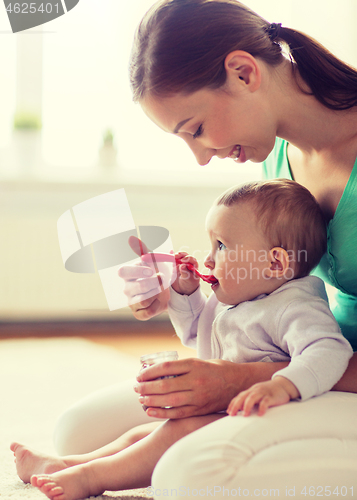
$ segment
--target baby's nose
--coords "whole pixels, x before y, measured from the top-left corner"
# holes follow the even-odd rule
[[[212,258],[211,254],[208,254],[204,261],[205,268],[206,267],[210,269],[213,270],[215,266],[214,260]]]

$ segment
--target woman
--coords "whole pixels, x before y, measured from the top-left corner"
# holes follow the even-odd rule
[[[235,0],[163,0],[154,5],[141,22],[134,43],[131,65],[131,82],[135,101],[139,102],[146,114],[162,129],[185,140],[200,164],[205,165],[214,156],[231,158],[239,164],[249,160],[264,163],[265,177],[290,177],[309,189],[320,204],[328,222],[329,250],[316,272],[339,289],[337,307],[334,312],[346,337],[357,348],[357,265],[352,242],[357,240],[357,72],[339,60],[311,38],[297,31],[268,22]],[[234,395],[257,382],[270,379],[273,373],[283,367],[283,363],[255,363],[239,365],[224,361],[189,359],[174,362],[176,378],[167,380],[165,386],[153,379],[170,374],[162,365],[156,365],[140,375],[135,390],[149,408],[146,413],[150,417],[174,419],[223,411]],[[249,425],[230,418],[219,420],[183,439],[164,456],[154,474],[154,485],[196,485],[205,477],[214,485],[219,472],[222,486],[234,480],[236,472],[226,467],[217,473],[217,458],[222,452],[222,441],[232,444],[237,429]],[[136,406],[123,412],[124,397],[134,401],[129,392],[130,388],[114,388],[80,404],[63,417],[57,430],[58,449],[63,453],[76,453],[104,445],[125,431],[121,413],[131,415],[126,428],[147,421],[145,413],[140,416]],[[146,265],[122,268],[120,274],[127,282],[127,295],[141,301],[131,306],[134,316],[142,321],[148,319],[166,310],[169,298],[169,290],[151,296],[157,276],[148,277]],[[250,420],[261,437],[269,434],[273,443],[283,428],[288,437],[307,416],[294,405],[287,405],[292,414],[271,412],[273,419]],[[297,439],[314,438],[324,417],[334,406],[329,396],[312,401],[316,422],[298,435]],[[357,358],[355,353],[345,374],[334,390],[357,392]],[[87,426],[86,435],[95,435],[95,440],[74,443],[78,427]],[[235,445],[228,449],[229,462],[242,458]],[[341,429],[350,433],[350,422],[343,422]],[[209,435],[218,436],[218,442],[209,441]],[[340,409],[339,419],[348,412]],[[234,430],[226,424],[234,420]],[[201,470],[193,479],[191,472]],[[99,408],[97,415],[93,414],[93,407]],[[91,412],[90,422],[85,413]],[[283,48],[290,54],[284,55]]]
[[[235,1],[177,1],[156,4],[143,20],[136,36],[131,63],[131,82],[134,96],[148,116],[163,129],[184,139],[202,166],[214,156],[221,158],[232,157],[238,164],[247,161],[264,161],[264,174],[268,177],[290,177],[309,189],[321,205],[328,222],[329,250],[316,271],[322,278],[339,289],[335,313],[344,334],[357,350],[357,266],[352,243],[357,236],[356,216],[357,212],[357,72],[340,61],[315,41],[303,34],[279,25],[271,25],[249,9]],[[130,306],[135,317],[143,320],[151,318],[166,309],[169,295],[167,291]],[[226,373],[236,370],[234,379],[250,384],[262,378],[271,378],[270,366],[220,367]],[[184,398],[179,409],[151,411],[160,417],[179,417],[201,412],[199,406],[205,404],[193,389],[195,404]],[[357,363],[355,355],[349,369],[337,389],[357,392]],[[150,282],[132,283],[128,281],[128,296],[144,293]],[[144,267],[122,269],[121,276],[130,279],[143,278]],[[203,369],[198,362],[198,368],[181,368],[192,376],[191,388]],[[283,45],[290,47],[290,60],[282,52]],[[212,400],[210,409],[221,409]],[[158,375],[157,370],[146,374],[151,377]],[[215,379],[204,373],[204,377],[214,383]],[[153,405],[161,403],[162,398],[151,401]],[[138,392],[145,393],[145,388],[141,385]],[[221,393],[219,381],[216,394]],[[210,399],[217,400],[214,393]]]

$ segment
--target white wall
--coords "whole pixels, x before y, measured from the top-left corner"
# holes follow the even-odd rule
[[[58,217],[70,207],[84,200],[119,187],[125,186],[136,225],[160,225],[169,228],[176,251],[184,245],[191,251],[206,251],[207,247],[204,225],[205,214],[212,200],[225,188],[249,178],[259,178],[259,168],[248,163],[245,168],[215,159],[206,167],[199,167],[183,141],[162,132],[145,117],[139,107],[132,103],[127,79],[127,62],[135,25],[154,0],[87,0],[79,3],[73,11],[45,26],[42,34],[23,33],[15,35],[11,33],[5,9],[0,9],[0,30],[2,35],[0,47],[1,110],[0,131],[0,320],[21,318],[92,317],[126,313],[109,313],[98,276],[69,274],[63,267],[57,239],[56,225]],[[245,0],[247,4],[271,22],[277,22],[309,33],[346,61],[357,67],[357,0]],[[32,78],[36,88],[33,97],[38,106],[42,92],[43,123],[43,153],[46,160],[33,174],[33,180],[24,181],[21,169],[17,171],[12,162],[12,120],[16,105],[16,95],[27,96],[29,76],[21,77],[21,69],[16,66],[17,48],[30,47],[31,37],[41,37],[44,46],[42,82],[36,81],[39,73]],[[97,156],[102,130],[108,126],[114,127],[119,154],[120,174],[112,176],[98,173]],[[27,68],[36,68],[42,59],[40,51],[35,48],[27,58]],[[190,187],[182,187],[185,180]],[[16,77],[23,79],[16,84]]]
[[[2,150],[11,147],[11,123],[16,104],[16,88],[21,89],[20,95],[28,96],[26,84],[31,84],[37,94],[40,87],[38,69],[42,56],[34,47],[26,57],[27,76],[17,86],[16,77],[21,78],[21,71],[16,74],[16,48],[24,47],[28,50],[40,38],[43,46],[43,58],[42,105],[43,113],[42,150],[45,163],[42,173],[46,178],[46,171],[58,169],[65,171],[69,181],[74,169],[79,169],[85,179],[87,169],[96,163],[103,132],[108,127],[113,128],[121,167],[127,170],[145,170],[160,178],[162,172],[179,169],[189,172],[196,172],[198,168],[193,157],[181,140],[163,133],[145,117],[140,108],[132,102],[128,79],[127,67],[135,26],[154,0],[83,0],[71,12],[43,26],[42,35],[36,27],[35,33],[26,32],[15,34],[8,32],[9,24],[4,7],[0,9],[0,30],[2,34],[0,48],[0,76],[1,80],[0,107],[2,112],[0,123],[0,161],[1,169],[12,175],[5,159],[6,155]],[[280,22],[284,25],[301,30],[315,37],[343,59],[353,65],[357,66],[357,32],[355,24],[357,17],[357,0],[254,0],[245,0],[245,3],[271,22]],[[33,70],[30,78],[28,69]]]
[[[57,234],[57,221],[60,215],[76,204],[101,194],[124,186],[136,225],[158,225],[169,229],[175,251],[184,250],[193,253],[202,262],[209,248],[204,226],[206,214],[212,202],[223,190],[232,184],[229,178],[225,186],[219,185],[204,188],[175,186],[149,186],[120,183],[102,184],[83,184],[79,185],[55,183],[0,183],[0,232],[2,240],[0,247],[0,321],[34,319],[86,319],[90,318],[109,319],[131,315],[128,308],[109,312],[98,275],[71,273],[65,270],[61,257]]]

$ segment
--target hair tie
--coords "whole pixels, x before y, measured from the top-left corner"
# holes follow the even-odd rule
[[[267,30],[266,30],[269,37],[272,42],[279,38],[281,29],[282,23],[273,23],[268,26]]]

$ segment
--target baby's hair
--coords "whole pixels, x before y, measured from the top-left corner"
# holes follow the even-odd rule
[[[357,105],[357,70],[340,60],[314,39],[298,31],[282,26],[272,34],[272,28],[269,22],[241,3],[235,0],[160,0],[151,7],[142,20],[135,35],[130,64],[130,78],[134,101],[138,102],[149,94],[155,97],[165,97],[179,93],[189,94],[204,88],[217,89],[223,86],[226,80],[224,62],[227,55],[234,50],[243,50],[273,66],[280,64],[284,59],[284,46],[288,49],[294,74],[297,69],[310,90],[300,90],[315,96],[323,105],[336,110],[348,109]]]
[[[294,181],[283,179],[276,180],[251,182],[231,188],[222,194],[216,201],[216,205],[223,205],[227,207],[240,203],[249,203],[256,216],[258,223],[267,239],[270,248],[279,247],[284,248],[292,259],[291,265],[294,271],[294,277],[298,278],[306,276],[317,266],[326,249],[327,243],[326,224],[324,216],[319,205],[311,193],[304,187]]]

